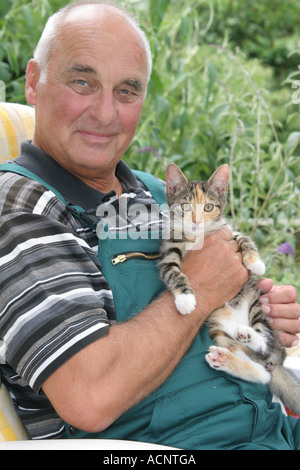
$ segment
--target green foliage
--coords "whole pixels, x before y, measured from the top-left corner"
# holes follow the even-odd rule
[[[280,0],[265,1],[255,0],[246,3],[239,0],[211,0],[214,6],[215,16],[214,23],[207,36],[207,40],[211,42],[221,37],[226,37],[231,46],[240,48],[249,58],[254,57],[259,58],[262,63],[272,66],[276,74],[285,79],[287,69],[288,70],[294,69],[299,64],[299,57],[291,56],[290,53],[299,46],[299,34],[300,20],[299,11],[300,9],[298,0],[288,0],[284,1]]]
[[[7,101],[13,101],[25,103],[24,88],[25,74],[28,61],[32,56],[35,47],[38,41],[43,28],[49,16],[58,8],[68,3],[68,1],[54,0],[7,0],[0,3],[0,78],[6,85],[6,93]]]
[[[300,51],[298,35],[300,20],[298,0],[273,0],[271,9],[268,0],[256,0],[246,3],[240,0],[118,0],[134,12],[148,36],[152,48],[154,65],[143,114],[134,140],[124,158],[133,167],[164,177],[165,165],[170,161],[177,163],[190,178],[207,178],[217,166],[225,162],[230,165],[230,179],[228,213],[233,225],[254,237],[267,263],[268,273],[275,281],[294,284],[300,289],[299,263],[300,191],[300,122],[299,105],[292,99],[296,94],[295,84],[300,90],[300,70],[298,66]],[[7,101],[24,102],[24,76],[27,62],[31,55],[48,16],[54,11],[69,2],[61,0],[9,0],[0,6],[0,79],[7,84]],[[297,252],[298,258],[278,253],[277,248],[284,242],[290,243]]]

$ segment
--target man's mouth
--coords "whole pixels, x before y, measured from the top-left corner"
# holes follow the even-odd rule
[[[78,131],[83,138],[91,143],[100,144],[106,144],[110,143],[113,138],[114,138],[116,134],[112,133],[107,133],[105,132],[101,133],[93,131],[87,130],[82,130]]]

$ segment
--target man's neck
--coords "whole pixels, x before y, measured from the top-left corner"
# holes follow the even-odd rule
[[[117,194],[118,198],[120,197],[123,191],[122,186],[120,181],[116,176],[114,173],[110,178],[89,178],[78,175],[75,174],[76,177],[89,186],[90,186],[104,194],[111,193],[109,192],[113,191]]]

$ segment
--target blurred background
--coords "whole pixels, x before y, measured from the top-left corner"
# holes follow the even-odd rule
[[[247,2],[238,0],[115,0],[133,12],[148,36],[152,47],[154,66],[142,117],[135,139],[125,155],[126,162],[133,168],[144,170],[163,178],[167,162],[175,162],[192,179],[205,179],[222,163],[230,164],[230,183],[227,213],[233,226],[254,237],[267,266],[267,275],[278,283],[293,284],[300,289],[300,0],[254,0]],[[25,103],[24,88],[26,67],[48,17],[55,11],[70,2],[63,0],[6,0],[0,2],[0,101]]]

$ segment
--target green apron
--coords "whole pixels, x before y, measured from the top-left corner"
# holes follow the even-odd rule
[[[259,384],[251,384],[210,368],[205,360],[205,355],[212,342],[205,325],[203,326],[186,354],[166,382],[145,399],[123,415],[103,432],[92,434],[74,428],[66,423],[65,438],[112,439],[131,440],[154,443],[190,450],[213,449],[294,449],[293,435],[288,420],[282,413],[278,404],[273,404],[271,395],[267,386]],[[153,255],[159,251],[160,242],[159,233],[151,239],[141,237],[137,239],[113,239],[103,237],[99,241],[98,256],[102,265],[103,272],[113,292],[115,304],[117,322],[123,321],[137,314],[166,289],[158,278],[157,261]],[[163,202],[162,197],[163,185],[148,174],[137,173],[138,178],[142,180],[159,203]],[[125,262],[118,262],[123,254],[130,254]],[[9,171],[16,171],[9,163]],[[101,389],[99,389],[99,399],[101,399]]]

